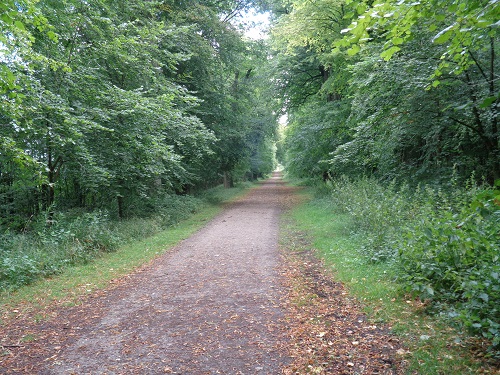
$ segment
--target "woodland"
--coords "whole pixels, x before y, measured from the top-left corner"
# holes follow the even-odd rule
[[[89,261],[103,251],[114,251],[128,236],[145,236],[135,227],[143,225],[145,231],[171,225],[201,206],[204,191],[222,184],[226,187],[265,176],[282,164],[287,175],[315,186],[336,211],[350,215],[352,235],[364,238],[360,253],[366,262],[383,263],[394,270],[405,291],[429,303],[431,312],[448,317],[454,324],[491,342],[492,356],[499,356],[500,334],[500,211],[499,54],[500,3],[496,0],[206,0],[122,0],[2,0],[0,10],[0,286],[7,291],[60,271],[73,263]],[[269,16],[267,37],[252,39],[244,32],[253,26],[244,16],[250,10]]]

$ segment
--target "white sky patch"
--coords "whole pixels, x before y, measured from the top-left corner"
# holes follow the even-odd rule
[[[284,114],[279,117],[278,122],[281,126],[287,126],[288,124],[288,114]]]
[[[249,9],[248,11],[242,12],[240,16],[236,20],[237,23],[240,24],[244,31],[245,36],[251,39],[257,40],[260,39],[267,39],[270,23],[270,14],[267,12],[263,13],[259,13],[254,9]]]

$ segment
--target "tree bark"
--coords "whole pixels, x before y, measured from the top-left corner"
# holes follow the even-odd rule
[[[494,147],[493,152],[494,163],[493,170],[493,179],[495,180],[500,178],[500,136],[498,126],[498,109],[499,99],[497,98],[491,105],[491,114],[492,118],[491,123],[492,128],[491,131],[492,142]],[[495,54],[494,39],[490,36],[490,64],[489,87],[489,95],[492,97],[496,95],[495,88]]]
[[[123,197],[122,195],[118,195],[117,197],[118,215],[120,219],[123,219],[124,217],[124,204]]]
[[[224,172],[223,177],[223,182],[224,188],[230,188],[234,187],[234,183],[231,174],[228,172]]]
[[[322,78],[323,85],[325,83],[326,83],[329,78],[331,74],[331,69],[329,68],[325,68],[322,64],[319,68]],[[336,92],[328,92],[326,98],[327,102],[331,102],[336,101],[341,99],[341,95]]]

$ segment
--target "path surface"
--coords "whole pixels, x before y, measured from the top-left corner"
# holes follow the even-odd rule
[[[134,274],[121,286],[90,299],[88,303],[81,306],[60,311],[56,317],[39,328],[49,334],[36,341],[37,351],[20,352],[13,367],[0,369],[0,373],[61,374],[276,374],[290,361],[283,348],[286,343],[284,313],[280,300],[279,254],[277,249],[278,225],[281,204],[286,200],[290,189],[283,185],[279,176],[275,175],[242,199],[232,204],[204,228],[144,269]]]
[[[331,274],[314,255],[311,244],[302,233],[288,233],[282,239],[282,250],[278,249],[278,226],[281,212],[299,199],[293,188],[284,185],[279,175],[275,175],[231,205],[193,236],[140,270],[120,280],[108,289],[97,291],[84,298],[82,305],[71,307],[55,306],[42,314],[50,317],[38,322],[40,313],[35,310],[0,324],[0,374],[80,374],[103,375],[128,374],[236,375],[373,374],[398,375],[404,373],[404,350],[388,328],[367,320],[360,305],[349,294],[342,284],[334,281]]]

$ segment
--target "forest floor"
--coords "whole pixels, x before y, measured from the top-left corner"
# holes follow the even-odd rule
[[[305,245],[301,251],[291,251],[278,244],[281,213],[299,201],[300,197],[293,187],[286,186],[279,175],[275,175],[229,206],[201,230],[166,253],[128,276],[114,282],[107,288],[82,297],[77,306],[66,306],[55,303],[43,312],[43,320],[35,309],[29,314],[11,315],[0,327],[0,374],[6,374],[323,374],[399,374],[404,372],[404,348],[385,326],[371,324],[363,314],[360,306],[340,283],[335,282]]]

